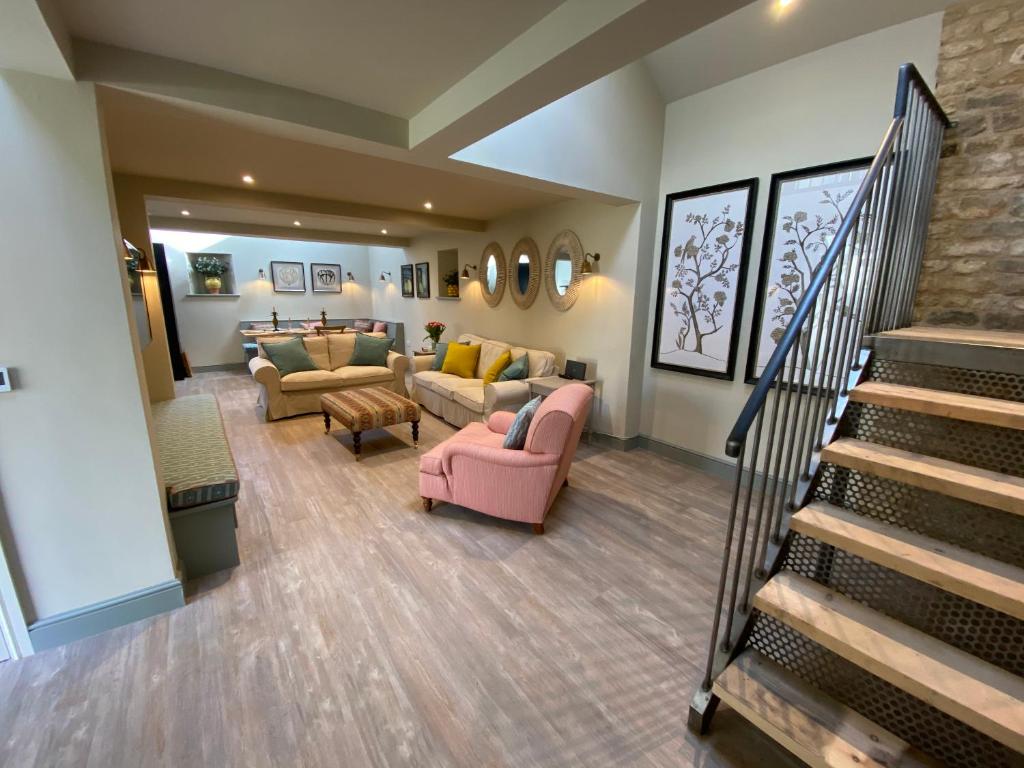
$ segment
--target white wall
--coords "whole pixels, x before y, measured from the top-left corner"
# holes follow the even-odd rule
[[[644,385],[641,433],[710,456],[723,456],[726,437],[752,388],[742,382],[750,330],[771,173],[874,154],[891,119],[898,66],[912,60],[930,83],[935,79],[942,14],[935,14],[841,43],[752,74],[673,103],[667,107],[661,178],[661,197],[674,192],[755,176],[761,179],[742,317],[735,381],[727,382],[648,368]],[[661,235],[659,230],[651,279],[651,295],[656,291]],[[653,329],[653,301],[648,322]],[[649,360],[651,339],[648,332],[647,355]]]
[[[0,395],[0,528],[28,622],[160,584],[174,577],[158,480],[150,442],[139,352],[126,311],[127,298],[93,86],[0,70],[0,228],[4,242],[0,288],[0,363],[17,369],[16,390]]]
[[[367,246],[195,233],[154,229],[150,234],[154,243],[164,243],[181,346],[193,367],[244,362],[238,323],[243,320],[270,320],[272,308],[276,307],[281,322],[320,318],[321,309],[326,309],[329,318],[373,317]],[[239,297],[190,297],[186,252],[231,253],[235,284]],[[310,262],[341,264],[343,274],[352,270],[356,282],[344,282],[341,294],[311,292]],[[306,281],[306,293],[275,293],[270,278],[271,260],[302,262]],[[267,280],[257,278],[260,267],[266,271]]]
[[[540,207],[522,215],[493,222],[488,232],[440,234],[416,239],[410,249],[370,248],[372,272],[392,271],[392,283],[373,283],[375,315],[406,322],[407,352],[422,346],[422,327],[427,320],[440,320],[449,326],[442,340],[450,340],[465,332],[555,352],[561,365],[566,357],[594,363],[596,376],[601,381],[600,398],[596,411],[595,430],[625,436],[629,365],[629,345],[634,307],[634,286],[640,218],[639,205],[609,206],[579,200]],[[565,228],[574,229],[586,251],[602,253],[598,275],[584,279],[576,304],[566,312],[556,311],[542,286],[533,307],[521,311],[507,289],[499,306],[493,309],[484,302],[478,280],[461,281],[462,298],[458,301],[436,299],[436,251],[458,247],[460,264],[479,264],[483,248],[492,241],[500,243],[507,260],[516,241],[526,235],[536,240],[542,260],[553,237]],[[401,298],[399,265],[423,261],[430,263],[432,299]]]

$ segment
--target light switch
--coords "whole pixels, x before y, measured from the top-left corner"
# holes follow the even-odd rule
[[[9,392],[12,388],[8,368],[4,366],[0,366],[0,392]]]

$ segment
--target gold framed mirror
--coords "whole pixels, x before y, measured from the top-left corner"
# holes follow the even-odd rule
[[[491,242],[484,248],[478,270],[478,274],[484,299],[490,307],[496,307],[500,302],[504,293],[507,276],[506,260],[501,246],[496,242]]]
[[[514,245],[509,259],[508,272],[509,291],[517,306],[522,309],[528,309],[534,302],[539,291],[542,267],[540,260],[539,248],[532,237],[523,237]]]
[[[544,284],[552,304],[558,311],[566,311],[574,305],[578,296],[580,283],[582,279],[583,250],[581,242],[574,231],[566,229],[555,236],[548,249],[544,264]]]

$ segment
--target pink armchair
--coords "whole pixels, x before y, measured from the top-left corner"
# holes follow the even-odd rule
[[[534,533],[544,533],[543,521],[560,488],[567,483],[567,476],[592,402],[593,390],[584,384],[569,384],[555,391],[542,402],[530,425],[523,450],[504,449],[501,444],[516,414],[505,412],[494,412],[486,423],[472,422],[455,435],[423,455],[420,462],[419,487],[425,510],[429,512],[434,500],[451,502],[499,518],[532,523]]]

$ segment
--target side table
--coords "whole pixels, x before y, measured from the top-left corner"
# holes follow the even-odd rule
[[[542,378],[533,379],[529,381],[530,398],[538,396],[546,397],[558,389],[569,384],[578,383],[589,386],[595,390],[595,397],[591,404],[591,413],[588,417],[585,427],[587,434],[587,442],[590,441],[592,430],[592,417],[594,405],[596,398],[596,386],[599,382],[595,379],[580,380],[563,378],[559,376],[551,376]]]

